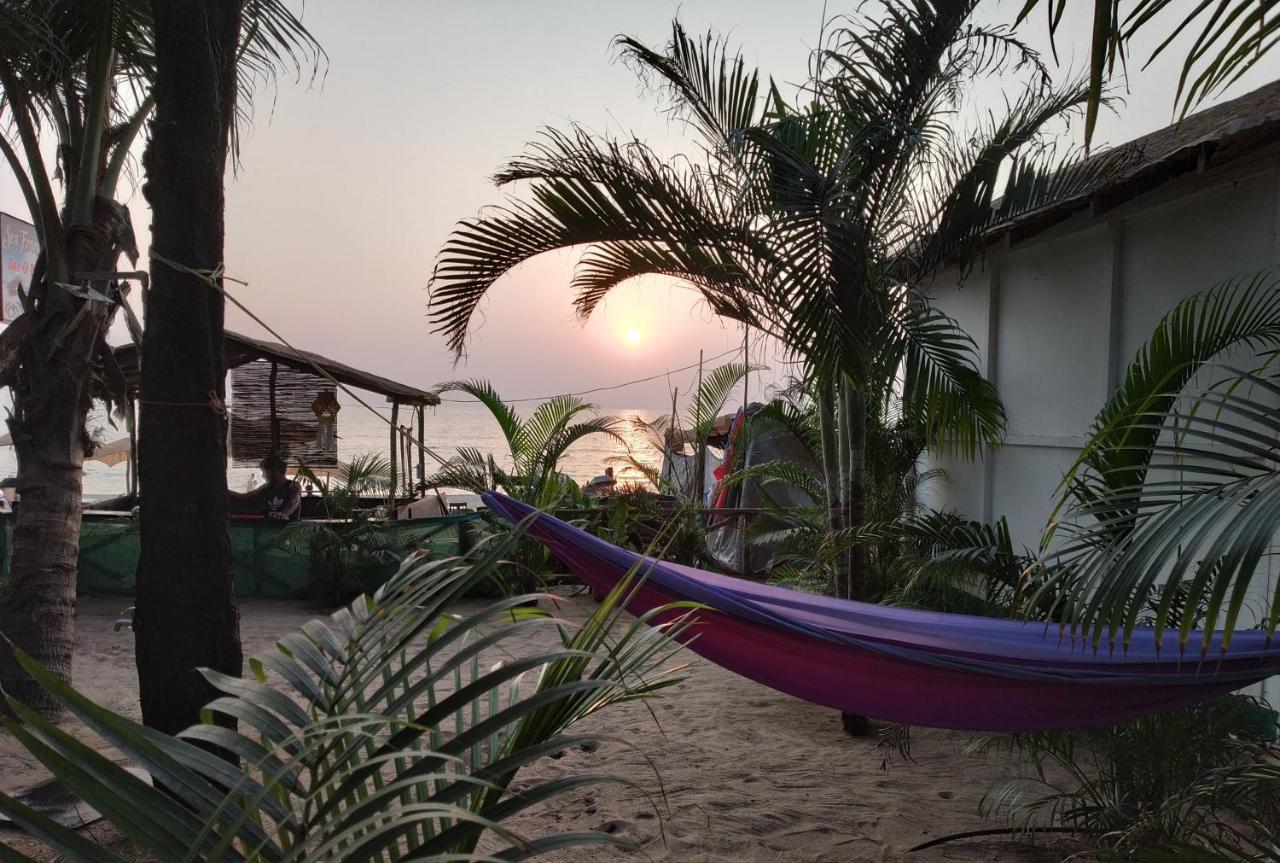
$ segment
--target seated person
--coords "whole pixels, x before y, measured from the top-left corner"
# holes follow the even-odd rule
[[[269,455],[259,463],[265,479],[264,484],[248,492],[242,493],[228,490],[230,501],[252,504],[256,513],[264,516],[270,520],[289,520],[296,517],[301,505],[301,490],[298,483],[287,478],[286,473],[287,463],[279,455]]]
[[[592,478],[585,488],[584,493],[589,497],[602,497],[613,493],[617,485],[617,481],[614,475],[614,470],[611,466],[605,468],[605,473]]]

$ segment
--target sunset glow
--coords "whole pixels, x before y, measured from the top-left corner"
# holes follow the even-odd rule
[[[637,327],[630,327],[625,332],[623,338],[626,343],[631,346],[638,346],[642,340],[642,333]]]

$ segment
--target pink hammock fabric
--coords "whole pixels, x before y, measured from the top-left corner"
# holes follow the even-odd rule
[[[677,600],[704,604],[688,632],[689,648],[723,667],[785,693],[838,710],[911,725],[1004,732],[1061,729],[1116,722],[1205,700],[1280,674],[1280,644],[1255,631],[1236,632],[1225,654],[1216,633],[1206,659],[1159,654],[1152,630],[1137,629],[1124,656],[1061,640],[1056,625],[896,608],[806,594],[648,558],[617,547],[544,513],[530,524],[528,534],[544,543],[574,574],[595,589],[607,592],[633,568],[644,578],[628,609],[637,614]],[[520,522],[536,511],[497,492],[484,494],[485,504],[511,521]]]

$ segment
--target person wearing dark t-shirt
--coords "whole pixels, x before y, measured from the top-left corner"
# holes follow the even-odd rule
[[[301,505],[301,490],[298,483],[287,478],[285,461],[280,456],[272,455],[264,458],[260,464],[264,477],[264,484],[248,492],[242,493],[231,491],[227,492],[233,500],[257,505],[260,514],[271,520],[289,520],[295,517]]]

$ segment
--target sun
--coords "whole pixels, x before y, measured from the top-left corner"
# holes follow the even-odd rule
[[[642,334],[639,328],[635,327],[631,327],[626,330],[623,335],[623,339],[628,345],[635,346],[639,345],[642,340]]]

